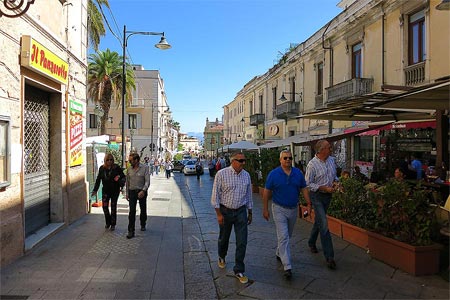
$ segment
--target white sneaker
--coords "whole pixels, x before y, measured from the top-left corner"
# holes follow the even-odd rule
[[[225,259],[224,259],[220,257],[219,256],[218,263],[219,268],[223,269],[227,266],[226,265]]]
[[[238,278],[241,283],[244,284],[248,282],[248,277],[243,274],[244,273],[235,273],[235,277]]]

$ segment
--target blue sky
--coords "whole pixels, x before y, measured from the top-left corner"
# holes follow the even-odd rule
[[[165,32],[167,40],[173,47],[168,50],[162,51],[153,47],[159,40],[158,36],[135,35],[129,38],[127,51],[134,64],[142,64],[146,70],[158,69],[165,82],[165,89],[174,121],[180,122],[182,132],[203,132],[207,116],[210,120],[221,119],[224,105],[232,101],[240,89],[255,76],[263,74],[273,66],[280,52],[284,53],[291,43],[301,43],[317,31],[342,10],[336,6],[339,0],[174,0],[109,0],[115,23],[109,11],[105,9],[105,14],[114,32],[121,40],[124,25],[131,31]],[[122,50],[119,40],[109,32],[102,39],[99,49],[104,50],[108,48],[122,55]]]

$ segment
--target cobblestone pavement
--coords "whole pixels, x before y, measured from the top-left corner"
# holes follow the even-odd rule
[[[449,299],[449,283],[437,276],[414,277],[371,258],[365,251],[348,243],[337,237],[333,237],[338,268],[333,271],[326,268],[322,254],[310,254],[306,241],[311,225],[303,220],[297,222],[292,241],[293,278],[287,282],[282,275],[282,265],[275,260],[276,237],[273,221],[266,222],[262,217],[262,204],[259,195],[254,194],[254,205],[253,222],[249,227],[249,235],[246,259],[246,273],[250,279],[247,284],[240,284],[232,272],[235,244],[232,237],[226,268],[220,270],[217,265],[217,248],[218,228],[215,213],[210,204],[210,197],[213,180],[206,171],[199,181],[195,177],[176,173],[168,180],[163,175],[153,176],[148,201],[148,228],[146,232],[137,231],[136,238],[126,240],[128,206],[126,200],[120,198],[118,206],[118,223],[115,231],[105,230],[101,208],[93,208],[92,212],[44,241],[15,262],[2,268],[0,289],[1,299],[242,299],[430,299]]]

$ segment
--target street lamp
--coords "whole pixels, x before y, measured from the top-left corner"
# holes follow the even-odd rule
[[[166,40],[163,31],[162,33],[156,32],[151,32],[129,31],[126,30],[126,25],[124,25],[123,34],[123,45],[122,43],[123,51],[123,57],[122,74],[123,78],[122,93],[122,124],[125,124],[125,109],[126,99],[125,101],[126,93],[126,50],[128,38],[133,35],[154,35],[161,36],[160,42],[155,45],[155,47],[162,50],[166,50],[171,48],[171,46]],[[125,126],[122,126],[121,134],[122,136],[122,166],[125,167],[126,165],[126,158],[124,138],[125,134]]]
[[[289,94],[300,95],[300,102],[302,102],[302,92],[296,93],[298,92],[283,92],[281,98],[280,96],[279,101],[285,102],[284,101],[288,100],[285,96],[285,94]]]

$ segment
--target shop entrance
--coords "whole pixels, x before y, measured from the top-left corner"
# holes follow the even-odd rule
[[[24,123],[24,197],[25,219],[25,235],[26,237],[45,226],[50,222],[50,170],[49,151],[50,147],[49,136],[49,122],[50,108],[49,104],[50,94],[43,91],[32,86],[26,85],[25,88]]]

